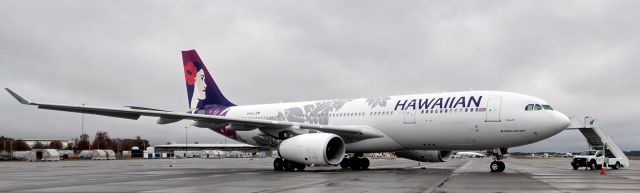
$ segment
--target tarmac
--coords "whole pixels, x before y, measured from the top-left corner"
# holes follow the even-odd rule
[[[640,170],[632,166],[640,167],[640,161],[631,161],[632,167],[619,170],[607,170],[606,175],[601,175],[599,171],[583,170],[573,170],[569,164],[570,158],[529,159],[520,159],[512,158],[505,160],[507,167],[504,173],[491,173],[488,169],[491,158],[479,158],[455,159],[441,163],[424,163],[403,159],[386,160],[380,159],[373,159],[369,170],[360,171],[344,170],[337,167],[309,167],[303,172],[272,171],[272,159],[197,159],[122,160],[100,161],[16,162],[0,162],[0,192],[258,192],[262,193],[277,192],[322,192],[327,193],[356,192],[523,192],[640,192]]]

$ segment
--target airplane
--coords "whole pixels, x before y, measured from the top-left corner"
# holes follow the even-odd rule
[[[455,154],[456,156],[465,157],[478,158],[482,158],[486,157],[486,154],[475,152],[456,152]]]
[[[550,137],[564,130],[570,122],[568,117],[552,108],[542,99],[518,93],[495,91],[470,91],[340,99],[253,105],[236,105],[225,97],[195,50],[188,50],[182,52],[188,108],[188,112],[176,112],[144,107],[128,106],[117,108],[93,106],[68,105],[32,102],[6,87],[6,91],[22,104],[36,106],[41,109],[82,113],[136,120],[142,116],[157,117],[157,124],[169,124],[184,120],[193,120],[192,126],[206,128],[236,141],[257,146],[277,148],[278,156],[273,162],[274,170],[303,171],[307,165],[325,166],[338,165],[345,169],[361,170],[369,168],[371,162],[362,153],[395,152],[397,156],[422,162],[443,162],[448,160],[453,150],[491,150],[494,160],[489,166],[491,172],[503,172],[506,168],[502,158],[509,148],[534,143]]]

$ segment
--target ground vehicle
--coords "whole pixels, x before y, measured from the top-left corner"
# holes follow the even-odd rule
[[[582,152],[580,155],[575,155],[571,164],[574,170],[576,170],[580,167],[586,167],[592,170],[599,170],[602,166],[609,167],[612,169],[618,169],[622,167],[621,162],[621,158],[617,158],[608,155],[606,156],[603,155],[602,151],[598,150],[590,150]]]

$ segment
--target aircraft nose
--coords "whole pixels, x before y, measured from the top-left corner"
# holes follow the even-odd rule
[[[554,121],[558,128],[559,129],[563,129],[563,130],[567,128],[568,127],[570,123],[570,119],[565,114],[558,112],[556,112],[554,118],[555,116],[555,121]]]

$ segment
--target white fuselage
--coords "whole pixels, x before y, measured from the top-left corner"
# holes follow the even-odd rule
[[[409,95],[371,98],[363,98],[253,105],[229,107],[226,117],[269,120],[284,120],[294,122],[343,126],[348,125],[368,126],[383,133],[384,137],[351,142],[347,142],[347,152],[381,152],[405,150],[481,150],[495,148],[506,148],[533,143],[551,137],[568,127],[569,119],[561,113],[553,110],[534,110],[526,111],[525,107],[530,104],[548,105],[546,101],[530,96],[507,92],[485,91],[466,91],[431,94]],[[250,131],[237,131],[239,141],[255,145],[265,145],[255,141],[266,136],[258,129]],[[437,99],[442,99],[439,105]]]

